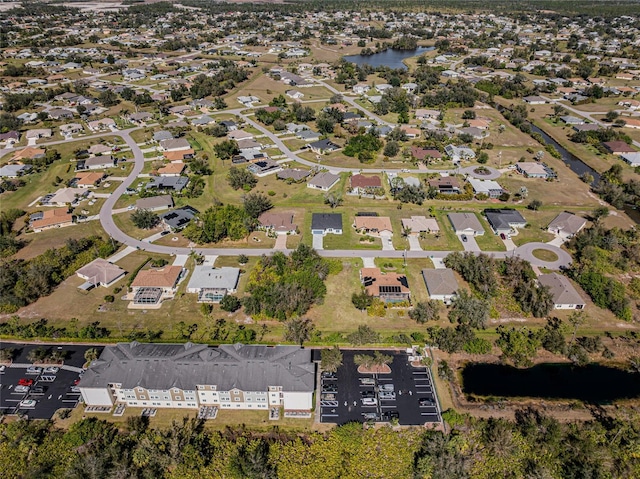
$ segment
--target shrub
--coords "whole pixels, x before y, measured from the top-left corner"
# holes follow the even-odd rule
[[[107,295],[104,297],[104,301],[109,303],[113,303],[115,299],[113,295]]]

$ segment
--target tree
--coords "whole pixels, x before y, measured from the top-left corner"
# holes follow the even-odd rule
[[[375,351],[373,355],[363,354],[356,354],[354,357],[354,362],[357,366],[361,366],[365,369],[369,370],[387,365],[392,362],[393,358],[392,356],[383,354],[379,351]]]
[[[489,316],[489,304],[485,301],[471,295],[467,290],[461,289],[453,300],[448,316],[451,323],[468,324],[473,328],[480,329],[485,329]]]
[[[449,365],[447,361],[441,360],[438,365],[438,377],[446,381],[452,381],[456,378],[453,370]]]
[[[573,328],[572,337],[570,342],[572,345],[576,338],[577,331],[580,326],[587,322],[588,316],[583,310],[575,311],[569,316],[568,320]]]
[[[534,199],[528,204],[527,208],[533,211],[538,211],[542,205],[542,201],[541,201],[537,199]]]
[[[614,110],[609,110],[605,116],[605,120],[608,122],[614,122],[620,116],[618,112]]]
[[[485,152],[483,151],[479,153],[476,159],[476,161],[480,164],[485,164],[488,162],[489,158],[488,154]]]
[[[400,147],[397,141],[393,141],[388,141],[385,146],[383,152],[384,155],[388,157],[396,157],[400,150]]]
[[[133,211],[131,215],[131,219],[133,223],[137,228],[144,229],[149,229],[153,228],[159,224],[160,220],[159,216],[152,211],[147,209],[138,209]]]
[[[267,211],[273,207],[273,205],[267,197],[261,193],[249,193],[243,196],[243,204],[244,208],[248,215],[252,218],[258,218],[263,212]]]
[[[507,329],[503,324],[496,329],[499,336],[495,344],[502,349],[504,359],[512,361],[515,367],[529,367],[532,363],[532,359],[537,355],[537,350],[540,346],[540,340],[537,334],[526,327],[520,328],[511,327]]]
[[[246,191],[248,191],[255,187],[258,181],[257,178],[246,169],[243,168],[231,167],[227,175],[227,180],[230,186],[235,190],[243,189]]]
[[[326,371],[331,373],[336,372],[339,367],[343,365],[343,355],[338,346],[337,345],[330,349],[321,349],[321,367],[323,371]]]
[[[380,335],[367,325],[360,325],[357,330],[349,334],[346,339],[350,343],[354,345],[360,345],[376,343],[380,341]]]
[[[329,192],[324,195],[324,203],[327,204],[333,209],[341,205],[343,201],[342,194],[339,192]]]
[[[609,210],[606,206],[601,206],[594,209],[591,214],[591,217],[594,222],[594,223],[598,223],[603,219],[609,216]]]
[[[91,362],[97,359],[99,355],[97,348],[90,348],[86,350],[84,354],[84,358],[87,362]]]
[[[225,295],[220,302],[220,306],[223,311],[234,312],[241,308],[241,301],[236,296],[230,295]]]
[[[476,119],[476,112],[472,110],[465,110],[462,115],[462,120]]]
[[[429,321],[434,321],[439,319],[439,313],[440,307],[438,303],[434,300],[429,300],[427,301],[418,302],[412,310],[410,310],[408,314],[410,318],[421,324],[423,324]]]
[[[222,160],[227,160],[240,153],[240,151],[237,142],[234,140],[225,140],[213,146],[213,149],[217,156]]]
[[[285,322],[285,331],[284,336],[285,340],[297,343],[302,347],[304,343],[310,339],[315,328],[310,319],[300,318],[295,318]]]
[[[373,296],[370,295],[364,290],[359,293],[353,293],[351,300],[353,305],[358,309],[362,311],[366,310],[373,302]]]

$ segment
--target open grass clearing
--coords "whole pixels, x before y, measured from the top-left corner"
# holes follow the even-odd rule
[[[545,261],[553,262],[558,260],[558,255],[554,252],[549,250],[543,249],[535,249],[532,251],[532,255],[538,259]]]

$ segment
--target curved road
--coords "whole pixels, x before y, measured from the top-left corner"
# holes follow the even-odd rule
[[[256,249],[224,248],[208,248],[198,247],[192,248],[158,245],[139,240],[128,236],[117,227],[113,219],[113,212],[115,204],[141,172],[144,166],[144,155],[138,145],[131,137],[131,133],[144,127],[137,127],[126,130],[110,131],[84,137],[80,140],[99,138],[107,136],[119,136],[130,147],[134,157],[134,167],[129,175],[104,202],[99,214],[100,223],[108,235],[124,245],[155,253],[174,255],[188,255],[193,251],[205,255],[220,255],[233,256],[243,254],[250,256],[272,255],[276,250],[288,254],[292,250]],[[563,250],[555,246],[543,243],[530,243],[508,252],[483,252],[497,258],[503,258],[509,255],[519,256],[537,266],[555,269],[568,266],[571,262],[571,256]],[[326,257],[358,258],[367,257],[406,258],[445,258],[451,251],[404,251],[362,250],[318,250],[319,255]],[[294,153],[275,135],[242,113],[242,109],[233,109],[218,113],[237,114],[272,140],[288,157],[308,166],[318,166],[318,164],[301,158]],[[554,252],[558,257],[558,261],[546,262],[535,258],[531,252],[536,249],[544,249]],[[360,173],[360,172],[375,173],[400,170],[386,169],[364,169],[332,167],[333,171]],[[40,147],[68,142],[68,139],[39,144]],[[443,170],[409,170],[414,173],[443,172]],[[18,148],[7,148],[0,151],[1,156]],[[370,115],[367,110],[357,106]]]

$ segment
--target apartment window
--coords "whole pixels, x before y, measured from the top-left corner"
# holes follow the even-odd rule
[[[240,397],[236,397],[233,399],[237,402],[241,401],[240,400]]]
[[[251,397],[247,397],[246,400],[247,401],[249,402],[252,401]]]
[[[145,395],[140,395],[140,399],[144,399],[142,400],[146,399],[146,396]]]
[[[179,396],[176,396],[175,400],[180,401],[183,399]]]

